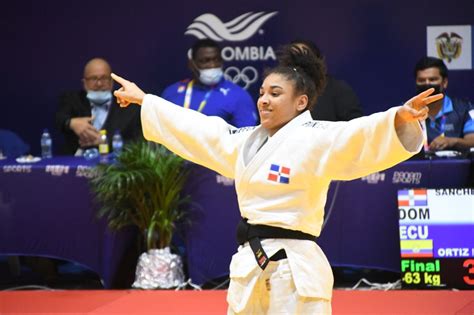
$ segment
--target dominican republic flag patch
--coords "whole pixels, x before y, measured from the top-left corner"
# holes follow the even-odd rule
[[[289,184],[290,168],[274,164],[271,164],[270,170],[268,176],[268,180],[285,184]]]
[[[398,206],[427,206],[428,202],[427,197],[427,190],[425,189],[409,189],[407,190],[399,190],[398,193]]]

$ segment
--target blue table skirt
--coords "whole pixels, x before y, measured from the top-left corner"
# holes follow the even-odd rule
[[[120,262],[134,238],[131,231],[111,233],[103,220],[97,220],[95,216],[97,206],[92,199],[87,178],[93,175],[92,167],[98,162],[72,157],[56,157],[33,164],[19,164],[11,160],[0,161],[0,254],[37,255],[61,258],[78,262],[97,272],[102,279],[106,287],[110,287],[119,267]],[[397,194],[397,189],[418,187],[438,188],[465,187],[469,181],[470,160],[427,160],[404,162],[388,170],[358,180],[332,183],[327,200],[326,213],[333,204],[328,221],[318,241],[333,266],[347,266],[370,267],[396,271],[400,271]],[[233,182],[209,170],[194,164],[189,164],[191,174],[184,190],[193,200],[190,210],[191,225],[182,228],[185,238],[187,264],[189,275],[194,283],[202,284],[214,279],[228,275],[228,268],[232,254],[236,251],[235,229],[240,217]]]
[[[17,255],[33,255],[65,259],[82,264],[99,274],[105,287],[110,288],[113,282],[121,260],[134,238],[134,232],[129,229],[116,233],[108,229],[105,220],[98,220],[95,215],[98,206],[92,199],[87,178],[93,175],[93,167],[98,161],[87,161],[80,157],[57,157],[30,164],[20,164],[12,160],[0,160],[0,254]]]

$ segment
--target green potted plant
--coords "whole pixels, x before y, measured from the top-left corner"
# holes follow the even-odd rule
[[[175,227],[176,222],[184,216],[183,205],[188,201],[188,197],[182,197],[182,191],[187,175],[183,159],[175,155],[162,146],[142,141],[126,145],[120,155],[116,157],[115,163],[98,165],[98,174],[91,182],[92,190],[101,206],[98,212],[98,217],[105,217],[111,229],[118,230],[129,225],[136,225],[141,233],[147,251],[140,256],[137,267],[134,287],[143,288],[168,288],[180,285],[184,280],[181,258],[171,253],[169,248]]]

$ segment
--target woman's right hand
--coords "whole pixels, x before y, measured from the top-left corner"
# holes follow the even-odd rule
[[[118,90],[114,91],[114,95],[117,99],[117,101],[121,107],[127,107],[129,104],[134,103],[141,105],[143,101],[145,94],[136,84],[125,79],[113,73],[111,75],[113,79],[122,86]]]

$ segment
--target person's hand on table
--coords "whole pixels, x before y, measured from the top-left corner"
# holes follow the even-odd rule
[[[72,119],[71,118],[69,128],[79,137],[79,141],[85,143],[93,142],[98,140],[100,136],[99,132],[92,124],[93,117],[77,117]]]
[[[430,144],[429,147],[430,151],[436,151],[443,150],[448,148],[452,148],[456,146],[457,138],[446,137],[442,134],[434,139]]]

